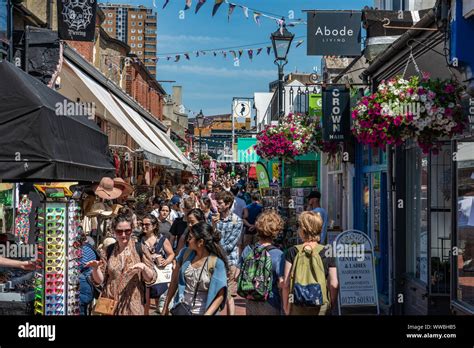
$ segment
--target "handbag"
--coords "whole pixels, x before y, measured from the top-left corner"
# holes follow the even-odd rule
[[[157,277],[155,283],[146,286],[151,287],[158,284],[162,284],[164,283],[166,284],[171,282],[171,280],[173,269],[173,264],[171,263],[165,266],[158,266],[154,263],[153,265],[156,273],[157,273]],[[157,249],[158,249],[160,254],[164,255],[162,254],[165,237],[161,237],[161,238],[158,244]]]
[[[103,315],[114,315],[118,302],[116,300],[104,297],[101,294],[95,305],[93,312],[94,314]]]
[[[205,268],[209,258],[209,256],[208,256],[202,268],[195,288],[193,298],[193,303],[192,307],[188,304],[181,302],[177,303],[170,311],[170,313],[174,316],[188,316],[193,315],[192,310],[192,308],[194,308],[196,300],[198,290],[204,268]]]

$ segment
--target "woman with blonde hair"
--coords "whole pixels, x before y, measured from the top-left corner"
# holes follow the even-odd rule
[[[327,250],[323,245],[319,244],[323,225],[321,214],[312,211],[310,212],[302,212],[298,220],[298,231],[299,237],[303,240],[302,244],[292,247],[287,250],[282,290],[283,307],[286,315],[326,315],[330,313],[330,309],[335,307],[337,299],[338,287],[337,271],[334,258],[326,255]]]
[[[257,260],[262,261],[269,256],[271,260],[271,289],[263,289],[268,292],[268,297],[265,299],[251,299],[254,297],[255,289],[246,289],[243,291],[248,293],[246,304],[246,315],[281,315],[282,313],[280,292],[279,287],[280,281],[283,277],[283,273],[285,262],[283,252],[271,244],[274,240],[284,228],[284,222],[280,215],[274,210],[266,210],[259,215],[255,222],[255,227],[257,235],[257,243],[254,245],[248,245],[243,251],[239,263],[239,267],[242,273],[239,279],[239,290],[243,290],[244,286],[241,279],[245,274],[249,274],[249,269]],[[257,284],[253,279],[249,279],[252,283]]]

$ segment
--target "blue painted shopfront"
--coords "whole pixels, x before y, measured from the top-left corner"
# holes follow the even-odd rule
[[[388,256],[387,191],[387,160],[386,153],[381,150],[375,149],[371,149],[358,143],[356,150],[356,156],[354,186],[354,227],[359,230],[363,231],[369,235],[373,242],[376,268],[377,286],[380,298],[383,302],[388,303],[388,287],[389,281],[388,272],[389,260]]]

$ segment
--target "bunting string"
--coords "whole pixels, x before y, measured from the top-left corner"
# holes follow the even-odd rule
[[[193,55],[197,58],[204,56],[208,53],[215,57],[222,55],[225,59],[229,53],[234,60],[242,58],[244,52],[246,52],[251,61],[254,57],[254,52],[256,56],[260,55],[264,48],[269,56],[273,48],[269,43],[265,42],[265,43],[252,44],[241,46],[211,49],[190,51],[186,52],[182,52],[168,53],[159,55],[154,58],[146,58],[153,61],[158,61],[161,59],[165,59],[169,62],[172,58],[176,62],[180,61],[181,56],[184,56],[186,60],[191,60],[191,55]],[[295,43],[295,48],[299,47],[304,43],[304,39],[300,39],[304,36],[299,36],[294,39],[299,39]],[[261,46],[266,45],[265,47],[260,47],[256,48],[255,46]]]

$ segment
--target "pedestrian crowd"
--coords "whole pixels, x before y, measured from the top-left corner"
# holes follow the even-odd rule
[[[334,259],[326,256],[322,242],[325,238],[327,213],[319,206],[320,193],[314,191],[308,196],[310,210],[300,214],[298,221],[298,235],[301,243],[282,251],[274,242],[283,231],[285,222],[275,210],[264,208],[258,191],[238,178],[224,181],[172,187],[168,182],[150,201],[145,210],[139,213],[131,207],[123,208],[112,222],[112,238],[107,238],[96,252],[83,237],[83,253],[81,265],[81,314],[138,315],[160,314],[165,315],[215,315],[221,313],[235,315],[235,300],[237,296],[244,298],[247,315],[328,315],[336,308],[338,283]]]

